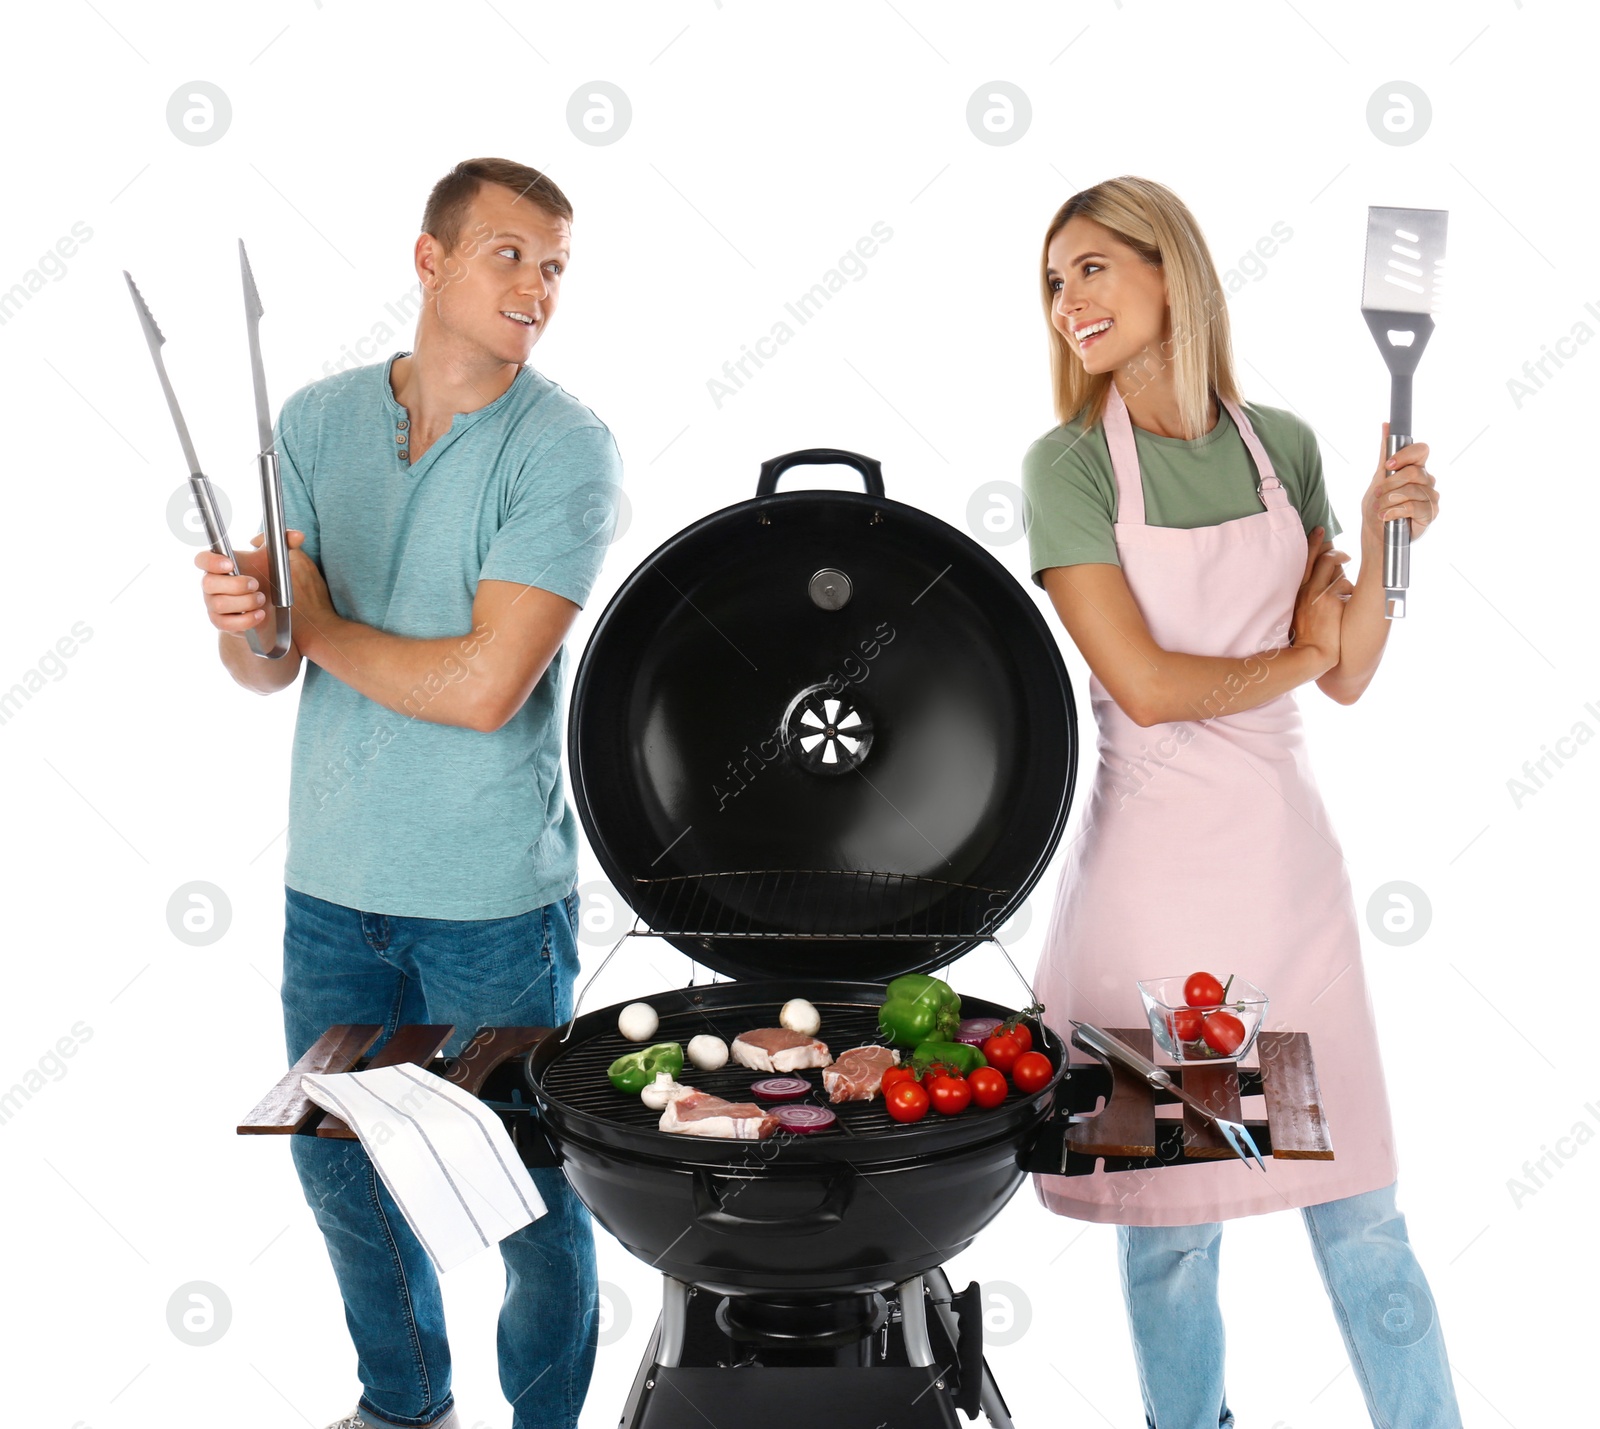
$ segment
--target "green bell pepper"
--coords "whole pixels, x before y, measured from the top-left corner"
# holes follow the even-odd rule
[[[953,1068],[964,1076],[980,1067],[988,1065],[987,1060],[979,1049],[968,1044],[931,1040],[917,1045],[912,1056],[913,1064],[919,1071],[931,1064],[940,1063]]]
[[[896,978],[887,985],[887,996],[879,1014],[879,1030],[882,1035],[898,1046],[913,1047],[930,1040],[953,1041],[958,1031],[961,1018],[959,997],[947,983],[935,977],[919,974],[908,974]]]
[[[658,1073],[665,1072],[676,1078],[684,1064],[684,1052],[679,1043],[660,1043],[620,1057],[608,1067],[608,1078],[617,1090],[635,1095],[654,1082]]]

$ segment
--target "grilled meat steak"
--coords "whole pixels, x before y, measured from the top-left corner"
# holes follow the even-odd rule
[[[661,1131],[686,1135],[727,1139],[764,1139],[772,1134],[780,1124],[776,1115],[752,1103],[731,1103],[721,1098],[691,1088],[666,1105],[658,1125]]]
[[[780,1027],[754,1030],[740,1034],[731,1044],[730,1053],[733,1061],[750,1069],[765,1072],[787,1073],[803,1069],[827,1067],[833,1059],[826,1044],[811,1036]]]
[[[879,1092],[884,1073],[899,1062],[899,1054],[893,1049],[875,1045],[867,1045],[847,1050],[822,1071],[822,1080],[830,1101],[835,1104],[855,1100],[869,1100]]]

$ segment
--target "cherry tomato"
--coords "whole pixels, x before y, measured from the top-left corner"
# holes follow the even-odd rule
[[[1007,1032],[997,1032],[986,1039],[981,1048],[982,1053],[988,1064],[998,1069],[1002,1074],[1009,1075],[1017,1059],[1025,1050],[1018,1039]]]
[[[1048,1084],[1053,1073],[1053,1068],[1049,1058],[1040,1052],[1029,1051],[1022,1054],[1016,1059],[1011,1072],[1012,1080],[1018,1090],[1026,1094],[1031,1094],[1040,1090]]]
[[[1169,1032],[1177,1043],[1198,1041],[1202,1034],[1202,1014],[1198,1009],[1186,1007],[1169,1013],[1168,1024]]]
[[[886,1109],[891,1117],[898,1122],[914,1122],[923,1118],[929,1110],[930,1102],[928,1093],[915,1081],[902,1081],[891,1086],[885,1094]]]
[[[1243,1025],[1239,1018],[1228,1012],[1219,1011],[1208,1014],[1204,1019],[1203,1036],[1207,1045],[1220,1055],[1231,1055],[1243,1042],[1245,1033]]]
[[[908,1082],[916,1083],[917,1079],[916,1074],[910,1066],[904,1065],[895,1065],[886,1070],[883,1075],[880,1084],[881,1089],[886,1095],[890,1088],[899,1083]]]
[[[927,1090],[934,1110],[943,1115],[955,1115],[966,1109],[972,1101],[972,1092],[967,1080],[957,1075],[943,1074],[932,1078]]]
[[[982,1109],[991,1109],[1005,1101],[1009,1090],[1005,1077],[992,1065],[973,1070],[967,1079],[973,1101]]]
[[[1033,1049],[1033,1038],[1030,1030],[1024,1022],[1019,1020],[1003,1028],[1006,1036],[1010,1036],[1019,1043],[1020,1051],[1025,1052]]]
[[[1189,976],[1185,984],[1185,999],[1189,1007],[1207,1009],[1219,1006],[1223,999],[1224,990],[1221,982],[1212,974],[1205,972],[1196,972]]]

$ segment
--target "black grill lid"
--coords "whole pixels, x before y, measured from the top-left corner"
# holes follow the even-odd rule
[[[997,930],[1024,899],[1051,858],[1067,819],[1076,768],[1076,725],[1071,686],[1054,637],[1026,590],[978,543],[921,510],[886,499],[876,461],[827,449],[789,453],[765,464],[757,497],[706,516],[666,542],[631,574],[600,617],[574,676],[568,735],[573,800],[602,868],[647,925],[697,960],[731,976],[881,980],[941,965]],[[867,492],[774,492],[777,474],[792,464],[838,462],[862,472]]]

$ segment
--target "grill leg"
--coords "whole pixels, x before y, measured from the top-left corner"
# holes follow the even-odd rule
[[[901,1313],[901,1324],[908,1364],[918,1367],[933,1366],[934,1358],[928,1336],[926,1320],[926,1305],[922,1277],[918,1276],[902,1282],[896,1287]]]
[[[680,1364],[686,1330],[688,1289],[686,1285],[670,1276],[663,1275],[663,1306],[659,1329],[659,1341],[654,1358],[656,1364],[662,1367],[676,1367]]]
[[[1008,1409],[985,1358],[983,1369],[979,1408],[994,1429],[1015,1429]],[[952,1344],[957,1343],[958,1327],[955,1315],[947,1308],[953,1293],[950,1283],[942,1267],[936,1267],[924,1274],[935,1304],[935,1312],[941,1316]]]

